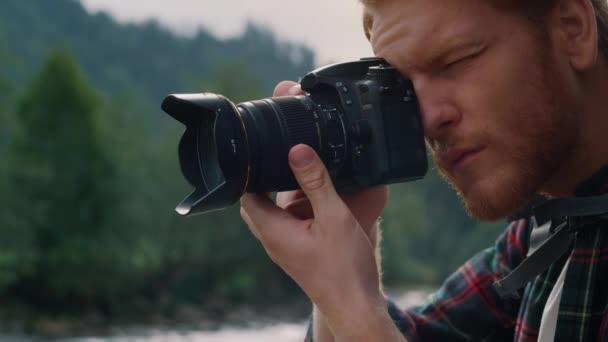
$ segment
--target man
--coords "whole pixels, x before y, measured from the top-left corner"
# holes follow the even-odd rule
[[[365,3],[365,30],[376,55],[383,58],[412,80],[418,96],[427,142],[439,170],[448,179],[462,198],[470,215],[483,220],[494,220],[510,216],[540,193],[550,198],[597,195],[608,190],[608,144],[605,137],[608,127],[608,10],[605,0],[370,0]],[[608,226],[606,222],[578,231],[567,252],[519,292],[520,298],[501,298],[491,284],[521,264],[530,248],[530,235],[535,220],[524,219],[512,222],[493,247],[472,258],[452,276],[424,307],[403,311],[385,303],[374,252],[377,242],[375,221],[386,203],[386,187],[348,196],[338,196],[320,159],[308,146],[298,145],[291,149],[288,161],[303,191],[279,194],[276,205],[264,195],[243,195],[241,214],[255,236],[262,242],[270,257],[299,284],[315,305],[313,320],[314,341],[492,340],[586,340],[608,340]],[[293,94],[299,90],[293,82],[278,85],[274,95]]]

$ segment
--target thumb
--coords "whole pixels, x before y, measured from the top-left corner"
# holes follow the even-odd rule
[[[300,144],[293,147],[289,153],[289,159],[290,165],[296,179],[302,190],[308,199],[316,216],[322,215],[324,211],[328,209],[335,210],[335,206],[340,199],[333,186],[329,173],[321,160],[312,148],[304,144]]]

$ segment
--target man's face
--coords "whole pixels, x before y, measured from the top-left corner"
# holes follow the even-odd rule
[[[576,104],[569,88],[571,84],[564,72],[568,67],[568,62],[545,36],[534,30],[524,20],[512,14],[500,12],[483,0],[390,0],[373,11],[374,24],[371,34],[371,42],[376,55],[382,57],[413,81],[419,99],[427,141],[439,170],[453,185],[463,199],[470,214],[480,219],[493,220],[510,215],[523,205],[549,181],[555,168],[573,151],[577,135]]]

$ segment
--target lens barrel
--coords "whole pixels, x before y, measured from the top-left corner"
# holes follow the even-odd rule
[[[288,160],[289,149],[298,144],[307,144],[319,153],[321,149],[321,138],[319,117],[314,110],[315,106],[311,99],[305,96],[296,97],[279,97],[242,103],[237,106],[243,119],[248,138],[249,148],[251,152],[249,180],[246,191],[251,192],[261,192],[284,191],[298,188],[297,183],[289,167]]]
[[[314,149],[331,171],[340,167],[344,159],[335,159],[336,153],[323,153],[332,150],[322,144],[345,146],[345,135],[336,133],[336,127],[345,127],[337,124],[341,117],[334,111],[328,114],[308,96],[296,96],[278,97],[246,102],[236,105],[221,95],[206,93],[198,94],[169,95],[161,108],[188,127],[179,144],[179,157],[183,176],[196,188],[176,209],[182,216],[222,209],[234,203],[246,192],[268,192],[293,190],[299,188],[288,162],[289,151],[294,145],[305,144]]]

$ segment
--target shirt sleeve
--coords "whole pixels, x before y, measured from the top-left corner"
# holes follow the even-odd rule
[[[493,246],[482,251],[471,258],[444,282],[438,291],[431,295],[423,305],[405,310],[399,309],[391,300],[387,300],[387,308],[397,327],[411,341],[478,341],[482,340],[501,341],[512,341],[520,304],[519,299],[501,299],[492,287],[493,282],[507,274],[524,260],[528,249],[529,234],[528,219],[511,222],[504,233],[498,238]],[[312,342],[312,324],[309,325],[306,341]]]

